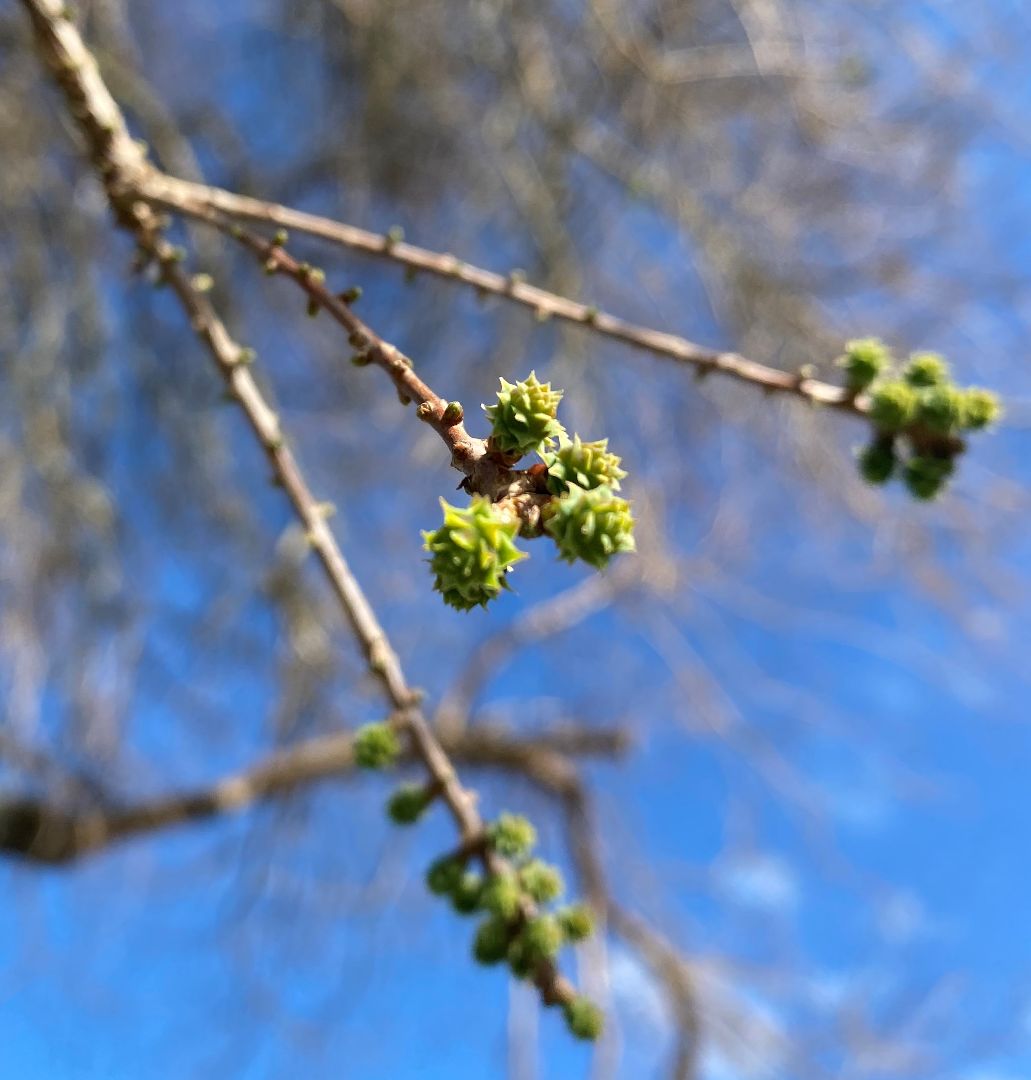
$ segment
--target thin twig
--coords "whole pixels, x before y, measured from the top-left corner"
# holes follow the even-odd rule
[[[543,318],[553,317],[585,327],[598,334],[664,358],[693,366],[701,376],[715,371],[771,392],[784,393],[860,416],[867,414],[868,401],[844,388],[795,372],[790,372],[754,361],[731,351],[713,349],[674,334],[645,327],[521,281],[517,275],[506,276],[468,264],[447,253],[439,253],[348,224],[214,187],[176,178],[151,168],[141,180],[139,195],[153,205],[201,218],[215,211],[234,218],[295,230],[364,254],[380,257],[402,265],[412,272],[425,272],[527,307]]]
[[[415,371],[412,361],[355,314],[348,300],[328,287],[320,270],[297,260],[277,242],[254,234],[216,213],[199,216],[240,242],[262,262],[267,272],[288,277],[299,286],[318,309],[324,309],[347,333],[350,346],[361,364],[376,364],[390,377],[403,404],[419,401],[417,416],[434,429],[450,451],[452,467],[465,474],[464,486],[471,492],[479,493],[521,517],[524,537],[540,531],[540,505],[552,499],[544,484],[544,475],[540,469],[511,469],[502,456],[492,451],[488,441],[470,436],[463,423],[464,410],[450,411],[448,400],[432,389]]]

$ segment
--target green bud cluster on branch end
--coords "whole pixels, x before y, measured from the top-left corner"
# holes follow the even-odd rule
[[[952,379],[948,364],[939,354],[926,352],[913,354],[901,368],[882,341],[872,338],[850,341],[839,361],[845,372],[848,388],[856,394],[867,394],[868,412],[874,430],[871,441],[858,455],[859,472],[870,484],[884,484],[897,475],[916,499],[929,500],[940,494],[955,471],[955,461],[967,449],[963,434],[988,428],[1002,413],[996,394],[979,387],[960,388]]]
[[[600,571],[614,555],[635,550],[634,521],[629,502],[616,494],[625,475],[618,456],[608,451],[608,440],[585,442],[576,433],[570,438],[556,416],[563,394],[531,373],[525,380],[513,384],[502,378],[496,404],[483,407],[493,426],[487,447],[499,462],[509,468],[530,452],[538,453],[544,464],[512,475],[526,479],[529,490],[541,498],[540,520],[544,533],[553,540],[562,559],[571,562],[580,560]],[[515,563],[528,556],[514,545],[523,524],[516,514],[477,494],[466,508],[457,508],[441,500],[445,520],[438,529],[423,534],[436,589],[448,605],[462,611],[485,605],[505,588],[507,573]]]
[[[581,943],[594,932],[594,918],[585,904],[575,904],[548,911],[541,906],[559,900],[565,887],[559,870],[531,856],[537,833],[525,817],[502,813],[488,831],[486,843],[508,862],[500,871],[484,875],[467,869],[468,854],[449,855],[433,863],[427,873],[427,887],[435,894],[449,898],[455,911],[463,915],[478,913],[481,918],[474,935],[472,949],[474,958],[483,965],[505,964],[518,979],[533,979],[541,965],[552,963],[565,945]],[[575,1037],[590,1040],[599,1038],[605,1022],[600,1008],[580,995],[562,1006],[568,1028]]]
[[[517,978],[535,979],[543,965],[552,965],[563,947],[583,942],[595,932],[593,913],[585,904],[577,903],[546,910],[561,899],[566,887],[559,869],[531,855],[537,840],[536,829],[526,817],[503,812],[485,831],[482,840],[433,861],[426,874],[426,886],[432,894],[448,898],[457,914],[482,917],[473,938],[473,957],[484,966],[505,963]],[[364,769],[386,769],[396,763],[401,747],[395,727],[386,722],[365,724],[354,734],[354,762]],[[439,785],[408,783],[400,785],[387,800],[387,814],[396,824],[404,826],[416,823],[441,793]],[[576,1038],[591,1040],[599,1038],[605,1021],[600,1008],[578,995],[562,1005],[568,1028]],[[483,872],[472,868],[474,858],[482,862]]]

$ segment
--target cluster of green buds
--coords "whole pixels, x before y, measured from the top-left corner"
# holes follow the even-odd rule
[[[486,830],[483,839],[435,861],[426,874],[426,885],[433,894],[447,897],[458,914],[482,916],[473,940],[473,957],[484,966],[506,963],[517,978],[533,979],[543,966],[553,964],[563,946],[584,942],[595,931],[592,911],[581,902],[555,907],[565,890],[559,869],[531,855],[538,835],[527,818],[503,812]],[[397,763],[401,747],[393,725],[378,721],[358,729],[353,742],[355,764],[364,769],[383,770]],[[387,801],[387,814],[397,825],[415,825],[441,793],[437,783],[408,783],[398,786]],[[567,1026],[576,1037],[590,1041],[599,1038],[605,1021],[599,1007],[579,994],[562,1004]],[[483,872],[471,868],[474,858],[482,862]]]
[[[560,557],[569,562],[582,561],[600,571],[616,554],[635,551],[634,521],[629,502],[616,494],[626,473],[620,466],[620,458],[608,450],[608,440],[585,442],[576,434],[570,437],[556,416],[563,394],[531,373],[525,380],[513,384],[501,378],[496,404],[483,406],[492,426],[487,448],[508,468],[533,451],[543,460],[541,528],[555,543]],[[514,545],[522,524],[516,515],[480,496],[474,496],[468,508],[457,508],[443,501],[444,522],[437,530],[423,533],[425,549],[430,552],[434,586],[448,604],[462,611],[485,605],[507,587],[506,575],[514,564],[527,556]]]
[[[471,853],[452,854],[434,862],[427,873],[427,887],[435,894],[448,897],[454,910],[462,915],[480,915],[472,946],[473,957],[483,965],[507,964],[514,977],[532,980],[543,965],[553,964],[563,946],[583,942],[594,932],[592,911],[582,903],[546,910],[562,897],[565,885],[557,868],[530,856],[537,837],[531,822],[521,816],[502,814],[487,832],[486,844],[501,859],[500,868],[484,874],[468,868]],[[603,1015],[598,1006],[579,995],[562,1005],[567,1025],[576,1038],[596,1040],[603,1029]]]
[[[868,414],[874,429],[871,441],[858,455],[858,466],[863,477],[872,484],[882,484],[899,475],[914,498],[929,500],[939,495],[955,471],[955,460],[965,449],[964,433],[985,429],[998,419],[1001,411],[996,395],[979,387],[960,388],[952,380],[948,364],[938,353],[913,353],[905,364],[898,365],[883,342],[873,338],[850,341],[839,363],[845,371],[848,388],[856,394],[867,394]]]

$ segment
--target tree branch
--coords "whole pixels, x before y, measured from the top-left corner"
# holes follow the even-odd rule
[[[695,367],[699,375],[719,372],[767,391],[783,393],[864,417],[869,409],[865,397],[852,395],[847,389],[798,373],[789,372],[751,360],[734,352],[709,348],[674,334],[647,328],[524,282],[514,275],[506,276],[462,262],[450,253],[442,254],[348,224],[218,188],[176,178],[151,168],[140,181],[139,196],[153,205],[204,219],[213,211],[235,218],[295,230],[361,253],[395,261],[413,272],[425,272],[527,307],[542,317],[552,317],[584,327],[598,334],[652,354]]]
[[[354,774],[353,736],[348,732],[335,732],[277,751],[250,768],[222,778],[204,787],[121,807],[104,792],[92,792],[91,806],[66,806],[50,800],[25,797],[0,802],[0,851],[34,862],[64,864],[131,837],[247,810],[268,800],[283,797],[326,779]],[[550,755],[613,757],[623,754],[630,743],[626,732],[617,728],[598,729],[572,725],[531,737],[517,737],[501,729],[479,725],[441,743],[450,758],[473,766],[549,775]],[[414,762],[416,756],[409,750],[403,760]]]
[[[192,327],[209,352],[230,393],[240,405],[256,439],[268,458],[276,480],[283,488],[329,580],[372,673],[394,713],[394,725],[405,734],[456,824],[463,845],[477,845],[479,857],[489,875],[504,872],[508,865],[485,841],[487,829],[478,811],[474,793],[464,787],[449,758],[417,705],[418,695],[408,685],[396,655],[327,524],[323,506],[315,499],[292,452],[285,444],[278,417],[266,401],[243,358],[244,350],[234,341],[204,293],[198,290],[179,265],[180,253],[161,233],[161,222],[140,196],[140,177],[148,170],[141,147],[131,139],[120,111],[103,82],[93,59],[60,0],[21,0],[31,20],[38,49],[63,92],[68,109],[85,139],[92,163],[103,180],[117,222],[133,234],[142,253],[155,262],[176,295]],[[533,979],[546,1005],[574,1001],[576,990],[550,960],[539,963]],[[520,910],[526,921],[536,916],[536,907],[526,898]]]
[[[348,334],[348,340],[360,364],[376,364],[390,377],[403,404],[418,401],[417,416],[436,431],[450,451],[452,466],[466,476],[465,485],[469,491],[479,493],[514,513],[523,521],[523,536],[538,534],[540,528],[539,505],[551,499],[540,470],[516,470],[509,467],[502,456],[492,451],[488,441],[470,436],[463,424],[464,410],[450,411],[448,400],[437,393],[415,371],[412,361],[356,315],[347,300],[327,287],[321,271],[296,260],[278,242],[254,234],[227,220],[216,212],[197,216],[233,237],[255,254],[268,272],[281,274],[293,280],[307,295],[310,303],[327,312]]]

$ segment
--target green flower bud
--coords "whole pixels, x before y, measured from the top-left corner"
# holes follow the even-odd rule
[[[426,786],[417,784],[404,784],[395,791],[388,801],[387,810],[389,817],[397,824],[402,825],[413,824],[419,819],[432,800],[427,794]]]
[[[518,914],[522,898],[519,884],[514,874],[506,871],[489,877],[482,890],[480,902],[483,909],[505,920],[511,920]]]
[[[890,351],[878,338],[866,338],[847,341],[845,354],[838,360],[838,364],[845,370],[848,388],[857,391],[865,389],[878,377],[887,371],[892,361]]]
[[[473,945],[473,954],[478,963],[488,965],[497,964],[506,959],[512,934],[511,928],[504,918],[492,917],[484,920],[478,926]]]
[[[923,500],[934,499],[943,489],[954,471],[954,463],[951,458],[941,458],[928,455],[915,455],[906,462],[904,473],[905,484],[914,497]]]
[[[970,387],[962,393],[962,413],[960,426],[967,429],[983,429],[997,420],[1001,414],[1001,408],[998,397],[990,391],[976,387]]]
[[[923,388],[938,386],[942,386],[948,383],[950,376],[949,366],[940,354],[928,352],[913,353],[903,372],[905,380],[914,387]]]
[[[442,594],[445,603],[459,610],[469,610],[477,606],[484,606],[506,588],[505,573],[509,567],[527,556],[517,549],[513,541],[519,530],[519,520],[507,520],[485,497],[475,496],[467,508],[461,509],[440,500],[444,515],[444,525],[432,532],[423,532],[424,548],[432,554],[431,569],[435,576],[434,588]]]
[[[603,569],[614,554],[636,551],[633,535],[634,521],[629,502],[613,494],[610,488],[603,486],[588,491],[576,485],[570,485],[566,494],[550,502],[545,508],[545,528],[555,541],[561,557],[569,562],[581,559],[597,569]]]
[[[591,909],[583,903],[568,906],[558,911],[556,916],[565,939],[569,942],[575,943],[584,941],[593,934],[595,927],[594,917]]]
[[[931,430],[945,435],[958,427],[963,417],[964,405],[963,394],[951,385],[934,386],[920,391],[917,409],[917,420]]]
[[[564,889],[564,884],[561,874],[556,868],[549,865],[540,860],[536,859],[528,863],[519,870],[519,882],[528,895],[537,903],[545,903],[553,900],[560,896]]]
[[[871,418],[878,427],[886,431],[896,431],[907,426],[913,419],[917,404],[917,393],[908,383],[901,381],[890,381],[877,386],[871,393],[870,414]]]
[[[524,816],[502,813],[491,827],[489,833],[489,840],[494,849],[500,854],[509,858],[518,858],[528,853],[536,842],[536,829]]]
[[[554,957],[559,951],[563,943],[563,934],[554,915],[539,915],[527,922],[509,948],[509,962],[513,973],[522,978],[532,974],[541,963]]]
[[[443,424],[454,425],[462,421],[464,417],[464,409],[460,402],[456,401],[452,401],[447,404],[442,417]]]
[[[466,871],[460,878],[451,892],[451,899],[454,910],[461,914],[469,914],[477,910],[480,904],[483,882],[480,875],[471,871]]]
[[[548,490],[557,495],[565,494],[571,483],[588,490],[605,485],[612,490],[620,490],[620,480],[627,475],[620,467],[621,458],[607,451],[608,439],[585,443],[576,434],[571,441],[563,440],[557,451],[541,453],[542,458],[548,468]]]
[[[526,379],[518,383],[510,383],[500,378],[501,389],[497,394],[498,404],[483,407],[492,425],[492,440],[495,448],[504,454],[523,455],[564,434],[564,430],[556,418],[557,408],[562,397],[562,391],[552,391],[550,383],[540,383],[532,371]]]
[[[890,437],[888,440],[876,439],[861,451],[858,456],[858,465],[861,476],[870,484],[879,485],[886,483],[891,477],[897,464],[897,459],[894,447],[894,440]]]
[[[365,725],[356,732],[354,739],[354,755],[356,764],[361,768],[372,769],[382,769],[388,767],[394,763],[400,751],[399,741],[393,729],[387,723],[379,722]]]
[[[587,1041],[596,1041],[602,1033],[604,1028],[604,1015],[600,1008],[588,999],[582,996],[578,996],[564,1006],[564,1014],[569,1031],[577,1038]]]
[[[464,867],[461,861],[451,857],[444,857],[431,864],[426,875],[426,883],[430,892],[436,895],[448,895],[455,891],[462,879],[464,871]]]

